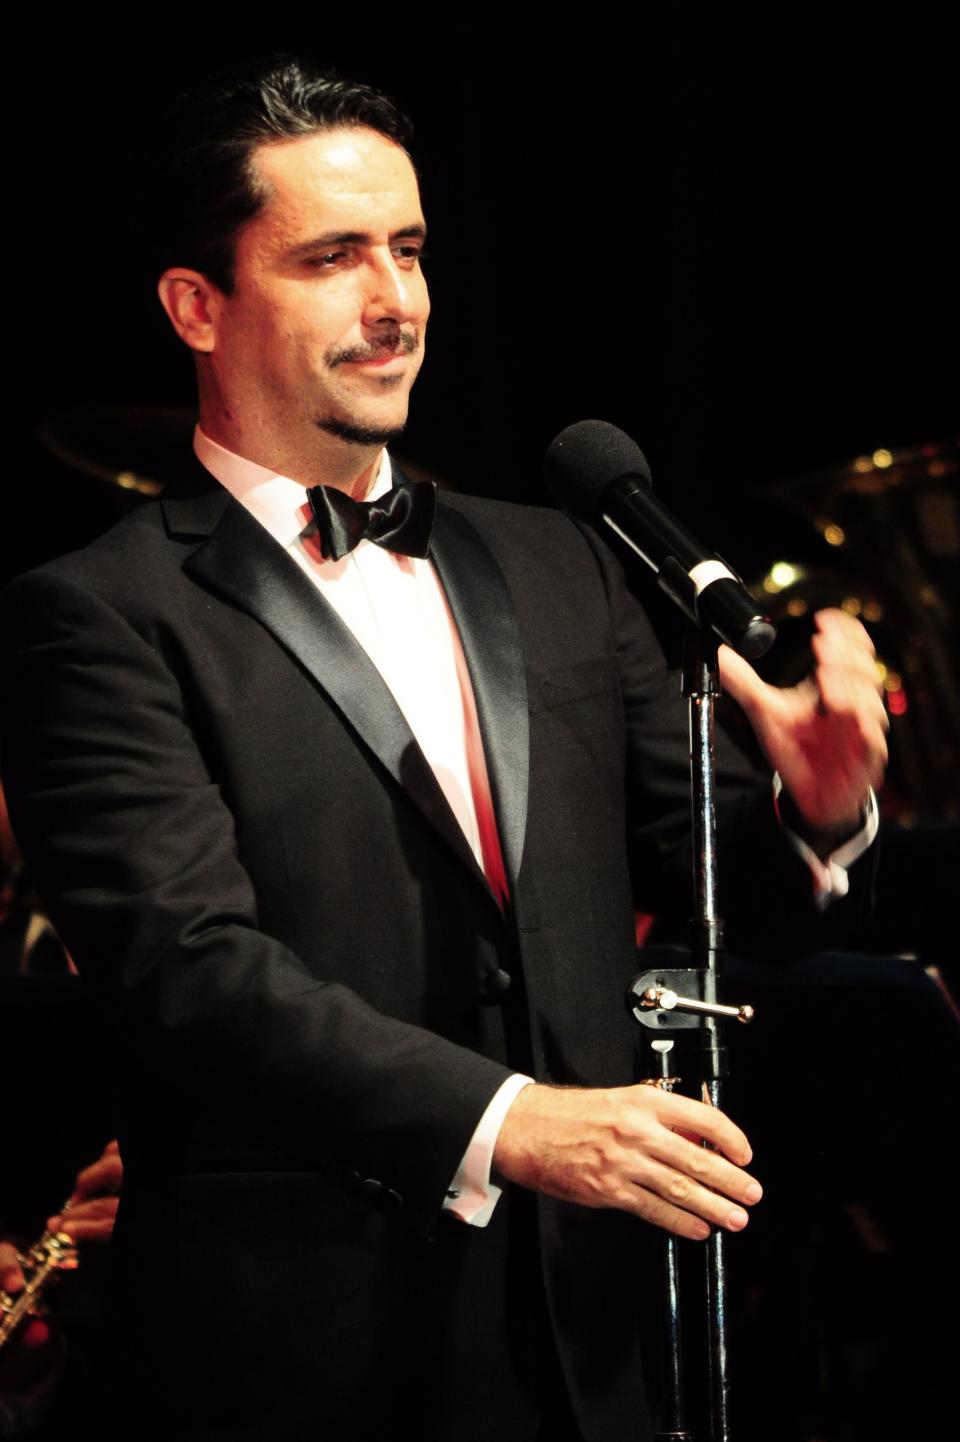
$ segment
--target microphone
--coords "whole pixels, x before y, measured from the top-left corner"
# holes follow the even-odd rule
[[[561,507],[594,526],[603,521],[642,558],[657,576],[658,583],[695,625],[712,629],[716,635],[749,661],[766,654],[775,639],[775,629],[736,574],[717,554],[702,546],[653,494],[649,466],[640,448],[622,431],[607,422],[588,420],[570,426],[553,439],[544,462],[547,487]]]

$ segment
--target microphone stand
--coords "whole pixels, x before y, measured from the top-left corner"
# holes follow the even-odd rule
[[[724,1018],[748,1023],[754,1015],[752,1007],[720,1005],[717,984],[724,929],[717,907],[714,705],[719,690],[716,637],[710,628],[689,624],[684,645],[683,692],[689,701],[695,906],[691,927],[692,968],[659,969],[636,976],[627,991],[627,1006],[636,1022],[659,1033],[697,1029],[703,1102],[719,1107],[728,1062],[720,1028]],[[712,1232],[706,1244],[705,1298],[707,1311],[709,1430],[710,1442],[730,1442],[726,1291],[726,1235],[719,1227]],[[668,1321],[667,1430],[658,1434],[658,1442],[694,1442],[694,1434],[687,1427],[682,1385],[683,1369],[681,1338],[678,1238],[667,1235],[665,1265]],[[649,1083],[671,1091],[681,1078],[668,1075],[673,1040],[658,1039],[651,1042],[659,1063],[659,1074]],[[683,988],[692,988],[696,994],[683,996]]]
[[[695,902],[691,939],[693,969],[642,973],[628,987],[627,1006],[637,1022],[660,1032],[698,1028],[703,1101],[719,1108],[726,1058],[718,1023],[725,1016],[750,1021],[753,1009],[719,1005],[717,979],[724,930],[717,909],[714,706],[718,692],[717,635],[726,638],[739,653],[751,661],[767,652],[775,637],[775,629],[733,571],[717,555],[708,553],[679,521],[653,499],[647,462],[631,438],[603,422],[587,421],[568,428],[555,439],[547,458],[548,483],[561,503],[599,527],[602,521],[655,573],[658,585],[687,617],[682,688],[689,701]],[[716,1228],[706,1246],[710,1442],[730,1442],[726,1320],[725,1234]],[[694,1442],[684,1420],[677,1241],[668,1236],[665,1262],[670,1354],[669,1432],[661,1433],[658,1442]],[[670,1043],[654,1043],[660,1071],[649,1083],[670,1091],[679,1079],[668,1075]],[[681,994],[692,985],[693,995]]]
[[[691,935],[693,962],[701,977],[703,1001],[716,1006],[719,953],[723,943],[723,925],[718,913],[717,886],[714,707],[719,685],[716,638],[712,630],[688,630],[685,640],[683,690],[689,701],[690,721],[692,815],[694,850],[694,879],[696,906]],[[729,1390],[727,1345],[725,1233],[716,1227],[707,1239],[706,1291],[708,1331],[708,1367],[712,1442],[729,1442]],[[709,1014],[703,1017],[701,1036],[703,1066],[702,1083],[711,1105],[720,1107],[722,1080],[728,1069],[727,1055],[721,1039],[719,1018]]]

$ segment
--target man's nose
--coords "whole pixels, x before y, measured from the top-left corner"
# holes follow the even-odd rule
[[[417,301],[418,285],[423,285],[418,275],[400,268],[392,254],[387,257],[379,259],[372,267],[367,289],[364,319],[369,325],[384,321],[401,322],[415,318],[418,314]]]

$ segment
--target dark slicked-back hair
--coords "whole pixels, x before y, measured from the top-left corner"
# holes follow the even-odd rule
[[[155,258],[161,270],[176,264],[200,271],[226,293],[232,291],[235,240],[238,230],[261,210],[266,194],[251,163],[252,152],[261,145],[340,127],[365,127],[382,134],[406,150],[413,127],[388,97],[369,86],[343,79],[287,56],[276,56],[219,73],[178,99],[160,137],[159,169],[152,174],[162,182],[160,233],[154,233]]]

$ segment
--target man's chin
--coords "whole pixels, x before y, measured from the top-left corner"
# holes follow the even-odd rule
[[[343,441],[360,446],[387,446],[401,437],[405,428],[404,423],[389,425],[366,425],[334,418],[319,418],[315,423],[317,428]]]

